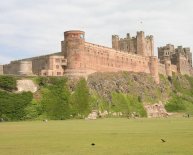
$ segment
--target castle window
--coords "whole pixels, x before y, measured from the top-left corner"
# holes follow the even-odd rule
[[[65,63],[66,61],[67,60],[62,60],[62,63]]]
[[[55,62],[58,63],[60,62],[60,59],[56,58],[58,59],[55,59]]]
[[[56,69],[59,69],[59,65],[56,65]]]
[[[84,39],[84,35],[82,33],[80,36],[81,39]]]
[[[61,72],[57,72],[57,75],[61,75]]]

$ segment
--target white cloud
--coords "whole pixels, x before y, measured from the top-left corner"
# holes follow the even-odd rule
[[[119,1],[115,0],[109,0],[105,1],[101,0],[53,0],[8,0],[0,2],[0,54],[1,56],[0,63],[5,63],[13,59],[28,57],[59,51],[60,51],[60,41],[63,40],[63,32],[72,29],[81,29],[85,31],[87,41],[104,45],[111,46],[111,34],[118,34],[123,37],[128,32],[134,35],[140,30],[144,30],[146,34],[150,34],[154,35],[155,41],[155,46],[162,46],[167,43],[172,43],[176,45],[193,46],[192,39],[193,41],[193,29],[192,31],[193,23],[193,16],[192,12],[193,4],[193,0],[188,0],[184,1],[180,0],[130,0],[123,0]],[[142,20],[143,24],[139,24]]]

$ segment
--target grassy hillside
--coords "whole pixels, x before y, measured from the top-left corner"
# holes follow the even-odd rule
[[[79,79],[69,79],[65,77],[30,77],[27,79],[32,79],[38,86],[38,91],[33,94],[33,99],[31,93],[15,93],[16,89],[16,81],[20,77],[0,76],[0,117],[6,120],[43,119],[58,119],[85,118],[92,110],[107,111],[110,113],[119,112],[123,113],[123,117],[136,113],[141,117],[145,117],[146,113],[142,104],[152,104],[161,101],[165,104],[167,111],[172,112],[178,112],[190,114],[193,114],[193,77],[186,76],[173,76],[171,79],[160,75],[160,83],[158,86],[149,74],[139,73],[117,72],[119,73],[96,73],[89,76],[87,80],[81,78]]]

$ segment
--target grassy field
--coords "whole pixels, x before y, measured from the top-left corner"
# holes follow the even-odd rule
[[[193,118],[176,118],[154,119],[137,119],[133,120],[117,118],[112,119],[101,119],[93,121],[79,120],[55,121],[48,121],[47,123],[39,121],[27,122],[22,122],[0,123],[0,155],[131,155],[166,155],[193,155]],[[162,143],[160,139],[165,139],[166,143]],[[91,143],[95,143],[95,146],[92,146]]]

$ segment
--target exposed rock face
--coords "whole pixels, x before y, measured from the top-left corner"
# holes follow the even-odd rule
[[[147,116],[150,118],[162,117],[166,117],[170,114],[167,113],[165,108],[163,104],[160,102],[161,103],[150,105],[151,104],[147,105],[144,106],[147,112]]]
[[[18,92],[27,91],[25,92],[29,91],[33,93],[35,93],[36,92],[38,88],[37,87],[32,80],[17,80],[17,86]]]
[[[93,110],[88,116],[86,119],[92,120],[96,120],[98,116],[98,111],[97,110]]]
[[[167,100],[169,92],[167,91],[171,91],[171,87],[169,81],[165,81],[161,80],[159,85],[157,85],[150,75],[144,73],[124,72],[118,72],[116,73],[95,73],[89,76],[87,80],[89,88],[92,90],[96,91],[99,95],[103,97],[109,101],[111,101],[111,94],[112,92],[123,93],[137,96],[144,102],[148,102],[153,101],[150,103],[154,103],[159,101],[160,100]]]

